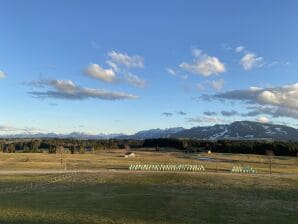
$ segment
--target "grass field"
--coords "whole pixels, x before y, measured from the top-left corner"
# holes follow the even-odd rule
[[[274,157],[274,174],[270,176],[267,172],[267,157],[252,155],[202,154],[198,155],[175,152],[158,152],[138,151],[135,158],[123,158],[123,151],[115,150],[110,152],[105,151],[94,154],[74,155],[64,155],[64,159],[67,163],[69,169],[83,169],[98,170],[98,173],[78,173],[63,179],[58,178],[65,174],[29,175],[4,174],[0,175],[0,223],[25,224],[50,223],[66,224],[71,223],[137,223],[141,224],[150,223],[164,224],[169,223],[265,223],[297,223],[298,217],[298,181],[296,159],[286,157],[282,158]],[[62,168],[59,155],[37,154],[0,154],[0,170],[31,170],[36,169],[45,170]],[[210,171],[197,173],[187,172],[136,172],[128,171],[127,166],[132,163],[161,163],[165,164],[172,163],[203,164]],[[234,174],[227,172],[235,164],[244,165],[249,164],[257,169],[258,175],[244,174]],[[215,161],[199,161],[197,157],[208,157],[217,158],[217,173]],[[60,181],[50,183],[54,176]],[[33,183],[33,188],[24,188]],[[5,189],[16,189],[12,191],[5,191]],[[46,181],[50,184],[43,185]]]
[[[0,153],[0,170],[26,170],[47,169],[51,169],[55,170],[60,169],[65,169],[65,162],[68,170],[85,169],[127,169],[130,164],[203,164],[206,169],[210,171],[220,171],[229,172],[234,165],[244,166],[248,165],[256,169],[258,173],[268,173],[269,171],[268,157],[260,155],[242,154],[232,154],[212,153],[211,155],[206,153],[194,154],[187,154],[179,152],[168,151],[160,152],[151,152],[153,151],[143,149],[136,151],[136,158],[124,158],[124,150],[107,150],[99,151],[93,154],[63,154],[62,156],[63,164],[61,164],[61,154],[33,153]],[[275,156],[272,160],[272,173],[282,173],[298,174],[298,160],[294,157],[279,157]],[[199,158],[208,158],[211,160],[199,160]]]

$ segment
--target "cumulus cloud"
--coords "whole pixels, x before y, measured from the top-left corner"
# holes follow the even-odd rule
[[[116,77],[116,76],[115,72],[111,69],[103,69],[100,65],[96,64],[90,64],[85,71],[85,74],[93,78],[102,80],[103,81],[107,82],[111,82],[115,81]]]
[[[109,60],[106,61],[106,62],[115,72],[119,72],[120,70],[117,64]]]
[[[74,93],[76,91],[77,87],[71,80],[50,80],[49,83],[49,85],[53,86],[55,88],[60,91],[68,93]]]
[[[214,80],[211,82],[211,86],[213,89],[213,90],[217,91],[222,89],[224,85],[224,80],[222,79],[217,79],[219,80]]]
[[[245,113],[242,113],[241,116],[247,116],[252,117],[264,114],[269,115],[275,118],[281,117],[285,117],[298,118],[298,110],[291,109],[283,107],[279,107],[263,106],[254,106],[250,107],[246,107],[249,111]]]
[[[146,81],[142,79],[138,76],[130,73],[128,73],[124,75],[125,82],[126,82],[131,85],[142,88],[143,87],[146,85]]]
[[[242,53],[243,56],[242,57],[239,62],[240,65],[246,70],[250,70],[254,68],[258,68],[266,66],[266,67],[281,66],[289,66],[291,63],[288,61],[283,61],[277,60],[270,62],[265,62],[264,58],[256,55],[256,54],[252,52],[247,50],[244,46],[239,46],[235,48],[235,52],[238,53]]]
[[[222,73],[226,71],[225,65],[216,57],[212,56],[210,56],[202,52],[202,50],[194,48],[192,51],[192,53],[194,57],[194,59],[192,63],[182,62],[179,66],[183,69],[191,73],[196,74],[202,75],[206,77],[216,74],[218,74]]]
[[[202,95],[199,99],[208,100],[212,100],[216,99],[223,100],[239,101],[249,105],[254,106],[254,108],[250,108],[249,112],[242,115],[247,116],[253,116],[261,114],[266,114],[270,115],[274,117],[285,117],[298,118],[298,83],[290,85],[286,85],[277,87],[265,88],[252,87],[248,89],[240,90],[235,90],[216,94],[212,95]]]
[[[118,92],[110,91],[102,89],[98,89],[82,87],[77,85],[70,80],[38,80],[40,81],[30,83],[34,86],[41,88],[48,88],[48,90],[33,91],[27,92],[34,97],[41,98],[52,98],[56,99],[75,100],[95,99],[108,100],[136,99],[138,97],[134,95],[122,92]]]
[[[241,58],[240,63],[243,67],[246,70],[250,70],[254,68],[262,67],[264,65],[264,61],[262,57],[257,57],[255,54],[251,53],[247,53]]]
[[[6,77],[6,73],[0,70],[0,79],[5,78]]]
[[[96,79],[99,79],[105,82],[112,83],[126,83],[138,87],[145,87],[146,81],[140,78],[140,77],[129,72],[130,68],[143,68],[143,58],[137,55],[133,56],[130,56],[125,53],[122,53],[114,51],[111,51],[107,53],[110,60],[106,60],[107,65],[111,68],[106,69],[102,68],[99,64],[91,64],[86,68],[85,73],[86,75]]]
[[[239,46],[235,48],[235,52],[238,53],[239,53],[245,50],[245,47],[243,46]]]
[[[217,123],[225,121],[219,118],[207,116],[202,116],[204,117],[194,117],[186,118],[186,121],[192,123]]]
[[[114,51],[110,51],[109,53],[108,51],[108,56],[110,57],[110,61],[118,65],[123,66],[130,68],[143,68],[144,66],[143,59],[141,56],[137,55],[129,56],[128,54],[124,53],[122,53]]]
[[[269,123],[270,121],[267,117],[263,116],[258,118],[257,117],[256,121],[262,123]]]

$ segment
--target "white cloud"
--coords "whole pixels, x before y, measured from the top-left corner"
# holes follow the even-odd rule
[[[85,72],[86,74],[87,75],[94,78],[99,79],[106,82],[111,82],[115,81],[116,76],[115,72],[111,69],[104,69],[100,66],[97,64],[90,64],[87,68]]]
[[[125,81],[126,82],[131,85],[138,87],[144,87],[146,85],[146,81],[142,79],[136,75],[129,73],[128,73],[124,75]]]
[[[291,65],[291,62],[289,61],[274,61],[272,62],[267,64],[267,67],[281,66],[286,67]]]
[[[178,77],[179,78],[185,80],[189,77],[188,76],[187,74],[183,75],[179,74],[182,73],[178,70],[175,70],[170,68],[166,68],[167,73],[171,75],[172,76]]]
[[[42,98],[52,98],[56,99],[75,100],[83,100],[93,98],[93,99],[110,100],[136,99],[138,98],[137,96],[130,94],[122,92],[110,91],[102,89],[97,89],[79,86],[74,83],[70,80],[41,80],[36,82],[32,82],[31,85],[41,88],[48,88],[48,90],[42,91],[43,90],[29,92],[33,97]]]
[[[1,79],[6,77],[6,73],[4,73],[4,72],[0,70],[0,79]]]
[[[262,91],[258,96],[258,101],[259,101],[264,104],[279,104],[280,97],[277,96],[279,95],[275,95],[277,94],[269,90],[264,90],[266,91]]]
[[[254,87],[242,90],[235,90],[217,94],[211,95],[205,95],[201,96],[201,99],[210,100],[214,99],[227,100],[238,101],[243,102],[247,104],[256,106],[249,111],[245,116],[253,116],[261,114],[266,114],[270,115],[274,117],[289,117],[297,119],[298,117],[298,83],[276,87],[266,88],[262,88]]]
[[[0,132],[12,132],[17,131],[20,129],[11,126],[5,125],[0,125]]]
[[[258,91],[263,89],[264,88],[253,86],[251,86],[250,88],[249,86],[249,90],[253,92],[254,91]]]
[[[87,75],[94,78],[99,79],[106,82],[113,83],[126,83],[133,86],[139,87],[143,87],[146,85],[146,81],[142,79],[138,76],[130,73],[129,72],[121,71],[120,70],[117,64],[111,61],[107,61],[107,65],[108,64],[114,69],[104,69],[97,64],[90,64],[85,71],[86,75]],[[117,77],[116,72],[122,73],[124,75],[121,77]]]
[[[289,66],[291,63],[288,61],[275,60],[271,62],[265,62],[264,58],[262,57],[257,56],[255,53],[251,52],[250,52],[243,46],[239,46],[235,48],[235,52],[238,53],[243,53],[243,57],[240,60],[240,65],[246,70],[250,70],[254,68],[266,67],[271,68],[269,67],[280,66]]]
[[[26,133],[30,133],[32,134],[37,133],[43,130],[31,127],[27,127],[21,128],[15,127],[8,125],[0,125],[0,132],[7,132],[20,133],[18,132]]]
[[[197,58],[198,57],[200,57],[203,53],[203,51],[202,50],[197,48],[193,48],[192,51],[192,55]]]
[[[264,61],[262,57],[258,57],[254,54],[252,53],[248,53],[246,54],[241,58],[240,63],[243,67],[246,70],[250,70],[254,68],[262,67],[264,65]]]
[[[245,47],[243,46],[239,46],[235,48],[235,52],[239,53],[245,50]]]
[[[264,116],[257,118],[256,121],[262,123],[269,123],[270,122],[269,118],[268,118]]]
[[[137,55],[131,56],[125,53],[122,53],[114,51],[110,51],[109,53],[108,51],[108,56],[110,57],[110,61],[114,62],[115,64],[124,66],[130,68],[143,68],[144,66],[143,62],[143,58],[142,57]]]
[[[169,68],[168,68],[166,68],[167,73],[174,76],[178,73],[173,69]]]
[[[76,90],[77,86],[70,80],[52,80],[50,81],[50,85],[51,85],[57,89],[58,90],[68,93],[74,93]]]
[[[211,86],[213,89],[217,91],[222,89],[224,85],[224,80],[222,79],[217,79],[219,80],[214,80],[211,82]]]
[[[199,91],[204,91],[205,90],[205,86],[201,83],[197,83],[196,85],[196,89]]]
[[[120,70],[116,63],[113,62],[109,60],[106,61],[106,62],[115,72],[119,72]]]
[[[194,57],[194,59],[193,63],[182,62],[180,65],[181,68],[191,73],[202,75],[207,77],[215,74],[219,74],[225,72],[226,70],[225,66],[218,58],[210,56],[204,53],[199,49],[193,48],[192,53]]]
[[[280,62],[276,61],[274,61],[270,63],[266,66],[271,67],[276,66],[280,64]]]
[[[225,43],[222,43],[221,46],[222,49],[228,51],[233,50],[233,48],[229,45]]]

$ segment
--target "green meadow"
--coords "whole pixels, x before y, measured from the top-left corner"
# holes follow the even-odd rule
[[[281,159],[281,163],[293,164],[287,173],[279,167],[271,176],[266,171],[267,164],[256,163],[255,168],[261,172],[255,174],[234,174],[224,169],[230,165],[222,161],[217,164],[219,170],[214,170],[215,166],[210,162],[205,162],[206,172],[166,172],[144,171],[128,171],[128,164],[141,163],[147,164],[155,162],[164,163],[170,159],[171,163],[177,163],[201,164],[202,162],[193,158],[194,154],[188,157],[181,153],[162,153],[158,156],[153,152],[136,152],[136,158],[123,158],[120,151],[110,153],[104,152],[91,155],[66,155],[70,167],[81,169],[80,173],[33,174],[1,173],[0,178],[0,223],[22,224],[58,223],[56,224],[80,223],[84,224],[89,223],[140,224],[155,223],[159,224],[204,223],[218,224],[225,223],[244,223],[265,224],[296,223],[298,219],[298,179],[296,174],[290,174],[291,170],[295,168],[295,161],[290,158]],[[1,154],[0,166],[6,165],[2,170],[8,170],[7,164],[11,163],[12,170],[17,171],[25,170],[29,171],[33,168],[40,170],[54,170],[55,166],[59,167],[59,161],[55,162],[56,155],[40,154]],[[214,154],[213,157],[229,159],[242,159],[238,164],[248,164],[253,165],[252,161],[263,161],[261,157],[251,155],[248,162],[248,157],[241,155]],[[91,158],[88,165],[87,160]],[[222,163],[224,168],[220,169]]]

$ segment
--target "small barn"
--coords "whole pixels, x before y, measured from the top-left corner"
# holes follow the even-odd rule
[[[126,152],[124,155],[125,158],[134,157],[135,157],[135,153],[133,152]]]

